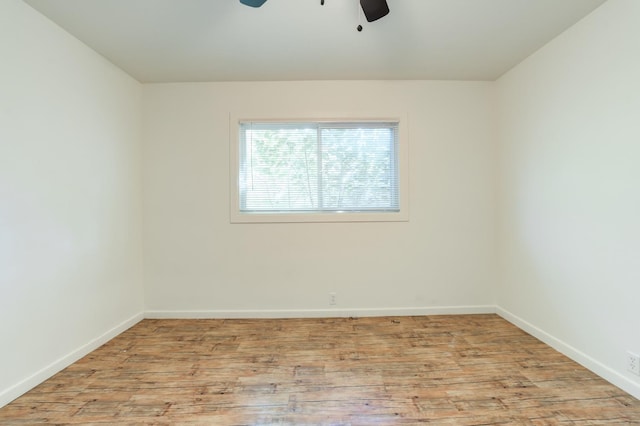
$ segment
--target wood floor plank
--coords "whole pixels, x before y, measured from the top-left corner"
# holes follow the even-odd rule
[[[532,425],[575,425],[640,424],[640,402],[496,315],[256,320],[145,320],[72,365],[0,410],[0,425],[15,425],[44,423],[73,424],[360,425],[404,425],[429,423],[447,425],[511,424]]]

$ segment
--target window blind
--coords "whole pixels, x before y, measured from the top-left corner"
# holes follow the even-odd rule
[[[244,213],[297,213],[380,212],[399,212],[398,122],[240,122],[239,155],[239,210]]]

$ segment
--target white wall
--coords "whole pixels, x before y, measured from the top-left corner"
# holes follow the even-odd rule
[[[153,84],[144,86],[144,208],[145,298],[147,313],[152,316],[258,316],[321,315],[491,311],[495,272],[494,126],[492,84],[468,82],[337,82],[314,82]],[[410,161],[410,221],[405,223],[229,224],[229,112],[296,113],[331,117],[341,113],[382,115],[387,111],[403,111],[409,115]],[[338,305],[330,308],[328,292],[337,292]]]
[[[497,83],[501,113],[501,239],[502,277],[497,299],[504,315],[640,398],[640,378],[626,371],[626,350],[640,353],[640,2],[636,0],[611,0],[504,76]]]
[[[139,84],[19,0],[2,0],[0,4],[0,407],[140,318],[143,310],[141,245],[140,106],[141,89]]]

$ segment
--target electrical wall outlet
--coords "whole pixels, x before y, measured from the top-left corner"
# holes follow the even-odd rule
[[[640,355],[634,353],[628,350],[627,355],[627,369],[633,373],[637,375],[640,375]]]
[[[337,297],[335,292],[330,292],[329,295],[329,305],[336,305],[337,303]]]

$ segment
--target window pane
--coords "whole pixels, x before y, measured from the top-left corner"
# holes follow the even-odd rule
[[[322,152],[322,194],[323,208],[334,210],[398,210],[398,205],[395,184],[395,146],[393,129],[387,128],[325,128],[321,130]]]
[[[241,158],[241,174],[240,179],[241,199],[241,211],[303,211],[317,209],[317,133],[315,129],[307,128],[288,128],[284,126],[277,128],[263,125],[253,128],[249,125],[244,130],[243,147],[244,154]]]
[[[360,211],[399,212],[397,153],[397,123],[273,123],[245,122],[240,125],[240,144],[239,203],[240,211],[247,213],[353,212]]]

